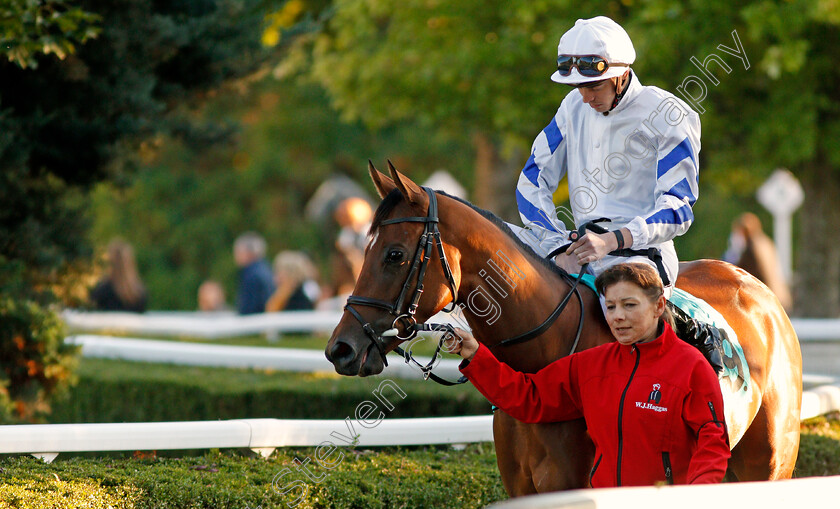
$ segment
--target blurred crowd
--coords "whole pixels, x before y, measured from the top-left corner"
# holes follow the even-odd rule
[[[280,250],[269,264],[266,240],[257,232],[244,232],[233,243],[233,258],[238,268],[237,286],[233,304],[229,304],[223,284],[213,279],[206,280],[197,288],[197,309],[204,312],[234,311],[241,314],[299,310],[341,310],[361,271],[368,232],[373,214],[370,204],[362,198],[353,197],[342,200],[335,208],[332,217],[339,230],[328,262],[331,279],[322,278],[315,262],[301,250]],[[727,250],[722,256],[723,260],[739,266],[766,284],[776,295],[786,310],[791,311],[792,301],[790,289],[781,268],[773,241],[764,233],[760,220],[754,213],[744,213],[733,222]],[[138,272],[132,246],[118,238],[108,245],[106,255],[107,268],[104,276],[90,291],[91,304],[98,310],[144,312],[147,305],[147,291]]]
[[[352,197],[343,200],[335,207],[332,218],[339,229],[328,262],[332,278],[322,278],[315,262],[305,252],[297,250],[284,250],[277,253],[269,264],[267,243],[260,233],[250,231],[241,234],[233,243],[232,256],[238,269],[236,293],[230,305],[222,282],[215,279],[207,279],[201,283],[196,292],[197,310],[204,312],[236,312],[243,315],[268,312],[303,310],[340,310],[354,287],[362,266],[368,230],[373,216],[371,205],[364,198]],[[105,256],[106,268],[103,276],[90,291],[90,302],[96,310],[111,311],[145,312],[147,305],[147,292],[138,271],[132,246],[121,239],[115,239],[108,245]]]

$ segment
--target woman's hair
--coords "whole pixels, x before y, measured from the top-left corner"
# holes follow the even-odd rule
[[[318,272],[315,266],[307,255],[300,251],[282,251],[275,258],[273,262],[273,270],[276,278],[280,276],[277,289],[267,302],[265,308],[267,312],[281,311],[285,308],[290,298],[301,284],[308,280],[318,280]]]
[[[110,242],[107,248],[109,267],[109,278],[118,297],[125,303],[132,305],[139,303],[145,295],[145,288],[139,276],[133,250],[130,244],[120,239],[115,239]]]
[[[641,288],[643,292],[649,299],[651,303],[655,303],[664,292],[664,290],[661,279],[655,269],[649,265],[642,263],[623,263],[611,267],[600,274],[595,281],[595,285],[597,290],[600,295],[605,295],[606,289],[619,282],[626,282],[634,284]],[[674,326],[673,319],[670,312],[666,307],[661,319]]]
[[[306,254],[300,251],[281,251],[275,258],[273,264],[273,269],[276,274],[282,274],[284,278],[288,279],[294,282],[295,286],[309,279],[317,279],[318,275],[317,270],[312,262]]]

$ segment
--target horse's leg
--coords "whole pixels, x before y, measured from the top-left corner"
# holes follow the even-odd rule
[[[580,419],[561,423],[539,424],[525,424],[517,421],[501,411],[497,411],[494,421],[494,435],[496,447],[497,462],[505,489],[511,497],[562,490],[584,488],[588,486],[588,477],[593,461],[594,447],[587,435],[584,421]]]
[[[738,481],[750,481],[790,479],[795,465],[798,452],[799,436],[798,430],[792,430],[787,426],[780,426],[778,422],[768,418],[768,412],[773,415],[774,411],[763,406],[738,444],[733,450],[729,465]]]

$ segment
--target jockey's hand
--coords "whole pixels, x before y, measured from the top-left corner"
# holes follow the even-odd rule
[[[610,232],[600,234],[588,232],[575,242],[567,249],[566,254],[575,261],[579,266],[597,261],[618,248],[618,241],[614,233]]]
[[[479,343],[469,331],[455,327],[456,336],[449,335],[445,340],[443,344],[443,348],[446,352],[459,355],[464,359],[471,360],[479,348]]]

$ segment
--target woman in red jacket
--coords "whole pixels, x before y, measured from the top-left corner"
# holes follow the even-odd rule
[[[531,423],[550,422],[584,418],[597,451],[589,480],[593,487],[652,485],[661,482],[680,484],[721,482],[725,473],[730,452],[719,383],[714,371],[698,350],[677,338],[667,320],[662,284],[654,269],[646,264],[621,264],[606,270],[596,279],[596,287],[605,300],[606,319],[617,341],[564,357],[533,374],[518,372],[496,359],[487,347],[481,345],[466,331],[458,330],[462,340],[450,350],[462,356],[461,372],[494,404],[518,420]]]

